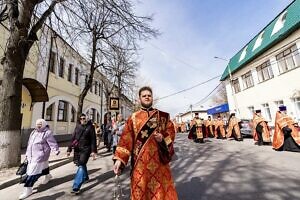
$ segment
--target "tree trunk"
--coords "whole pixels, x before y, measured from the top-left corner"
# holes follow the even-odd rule
[[[27,48],[22,45],[17,43],[18,39],[18,32],[14,32],[9,39],[8,47],[2,64],[4,69],[3,76],[2,84],[0,88],[0,168],[6,167],[10,167],[19,165],[20,161],[21,141],[21,136],[20,131],[22,120],[21,110],[20,106],[21,106],[22,85],[23,73],[26,57],[28,53]]]

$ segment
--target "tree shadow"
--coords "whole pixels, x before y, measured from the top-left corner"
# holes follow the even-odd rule
[[[253,144],[237,142],[238,148],[232,146],[235,141],[221,141],[215,140],[211,143],[207,143],[203,145],[193,144],[192,142],[188,142],[184,139],[178,137],[178,149],[179,147],[178,158],[172,165],[172,170],[179,199],[190,200],[234,200],[254,200],[252,199],[266,200],[281,199],[279,200],[300,199],[300,192],[298,188],[300,182],[298,172],[289,168],[287,163],[284,168],[289,170],[283,170],[283,164],[292,161],[291,165],[299,163],[295,161],[295,154],[285,154],[282,156],[267,147],[263,148],[259,148]],[[263,151],[268,151],[268,153],[261,157],[257,156]],[[278,159],[278,154],[281,158],[274,161],[275,155]],[[229,145],[224,144],[220,145],[222,143],[229,143]]]
[[[46,184],[42,184],[38,186],[37,191],[38,192],[42,192],[47,190],[58,185],[60,185],[70,181],[74,179],[75,175],[76,174],[71,174],[63,177],[57,178],[52,179],[51,181]],[[96,168],[98,169],[94,169],[88,170],[88,174],[90,175],[102,169],[100,168]]]
[[[49,163],[57,162],[65,160],[66,160],[70,159],[67,157],[66,158],[62,158],[54,160],[49,160]]]
[[[64,196],[65,194],[65,192],[60,192],[52,195],[46,196],[45,196],[37,198],[32,199],[34,200],[54,200],[59,198],[60,197]]]

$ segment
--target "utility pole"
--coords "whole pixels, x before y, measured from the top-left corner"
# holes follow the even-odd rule
[[[47,70],[46,80],[45,87],[47,93],[47,91],[49,79],[50,67],[52,57],[51,53],[52,55],[53,39],[57,37],[56,34],[56,33],[51,32],[50,46],[49,55]],[[46,103],[44,100],[42,110],[42,119],[44,119],[45,115],[45,109]]]

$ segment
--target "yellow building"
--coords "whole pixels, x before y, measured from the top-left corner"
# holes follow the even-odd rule
[[[39,39],[32,48],[26,61],[23,83],[21,112],[23,116],[22,123],[23,147],[26,142],[26,139],[31,131],[35,126],[35,122],[38,118],[42,118],[46,119],[51,129],[59,140],[66,137],[69,138],[75,127],[76,123],[76,117],[78,98],[86,83],[87,78],[89,74],[89,62],[82,57],[77,51],[58,35],[51,30],[48,26],[44,26],[38,35]],[[84,101],[83,111],[95,122],[102,123],[104,113],[108,111],[105,101],[107,102],[103,93],[102,81],[108,81],[98,70],[94,75],[93,84]],[[127,117],[131,112],[132,102],[126,97],[123,101],[120,111]],[[4,48],[8,36],[7,31],[1,25],[0,30],[0,46]],[[0,70],[0,80],[1,80],[3,68],[1,65]],[[0,48],[0,55],[3,55],[3,48]],[[111,96],[116,96],[116,90]]]

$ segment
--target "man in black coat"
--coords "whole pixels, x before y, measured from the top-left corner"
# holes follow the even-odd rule
[[[74,156],[73,160],[74,162],[78,167],[77,173],[76,173],[72,189],[72,193],[78,194],[80,192],[80,188],[83,183],[89,179],[86,165],[91,154],[93,158],[93,160],[95,160],[97,151],[95,129],[91,121],[87,121],[86,115],[81,113],[80,117],[79,122],[76,127],[73,134],[71,143],[70,144],[67,151],[67,156],[69,156],[73,148],[74,152]]]

